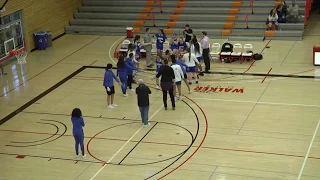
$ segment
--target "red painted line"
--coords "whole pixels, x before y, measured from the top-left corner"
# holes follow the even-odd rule
[[[271,41],[270,39],[269,41],[264,47],[261,52],[262,55],[263,52],[269,44]]]
[[[77,164],[79,162],[77,161],[74,163]]]
[[[242,73],[244,73],[248,72],[251,68],[255,62],[255,60],[254,60],[247,69],[247,70]]]
[[[24,81],[17,86],[11,89],[5,93],[0,96],[1,97],[2,97],[11,92],[17,88],[21,86],[31,80],[38,76],[44,72],[50,69],[54,66],[58,64],[71,56],[84,48],[91,44],[95,41],[99,39],[102,36],[99,36],[99,37],[90,42],[79,49],[70,54],[57,62],[50,66],[44,70],[40,72],[32,77],[25,81]]]
[[[269,152],[258,151],[246,150],[236,149],[222,148],[206,146],[202,146],[201,148],[203,149],[207,149],[218,150],[235,152],[252,153],[258,154],[275,155],[280,156],[295,157],[304,158],[304,156],[296,155],[292,154],[288,154]],[[141,143],[150,144],[163,145],[174,146],[187,147],[190,145],[184,144],[168,143],[162,142],[142,141]],[[0,130],[0,131],[16,133],[39,134],[37,135],[53,135],[52,133],[34,132],[23,131],[11,130]],[[111,138],[99,137],[93,137],[85,136],[85,138],[105,140],[118,141],[126,142],[128,140],[124,139]],[[320,160],[320,157],[309,157],[307,158],[313,159]],[[66,134],[62,136],[69,137],[73,137],[73,135],[67,134]],[[139,142],[136,140],[132,140],[129,142]],[[192,147],[197,148],[198,146],[194,145],[196,146],[192,146]],[[56,134],[58,136],[62,134]],[[50,158],[48,161],[49,161],[52,159]],[[119,125],[117,126],[121,126],[123,125]],[[113,128],[112,126],[110,129]]]
[[[267,77],[266,75],[263,80],[260,82],[263,83]],[[271,67],[267,74],[269,74],[271,72],[272,68]]]
[[[103,132],[111,129],[117,127],[126,125],[130,124],[139,123],[137,122],[129,122],[131,123],[118,124],[120,125],[113,126],[103,130],[99,132],[92,137],[90,139],[87,144],[87,151],[91,157],[92,157],[97,160],[101,162],[107,162],[105,161],[104,161],[98,158],[91,153],[89,148],[90,146],[90,142],[97,136]]]
[[[204,142],[207,136],[208,130],[208,120],[206,116],[206,115],[201,107],[195,102],[191,99],[186,96],[183,96],[192,102],[199,108],[202,113],[204,117],[206,122],[206,126],[205,133],[200,143],[194,152],[184,161],[178,166],[169,172],[157,179],[162,179],[172,173],[178,169],[182,166],[196,154]]]

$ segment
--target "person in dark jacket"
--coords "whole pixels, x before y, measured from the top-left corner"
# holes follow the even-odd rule
[[[84,148],[84,135],[83,128],[85,125],[84,121],[82,117],[82,113],[80,109],[78,108],[74,108],[72,112],[71,119],[73,126],[73,134],[75,141],[75,145],[76,157],[79,157],[79,145],[80,145],[82,153],[83,158],[86,157],[85,151]]]
[[[163,102],[165,109],[166,111],[167,109],[167,93],[169,93],[172,106],[173,110],[175,110],[175,101],[173,92],[173,88],[175,77],[174,71],[168,64],[168,60],[166,59],[164,60],[163,61],[163,65],[160,69],[156,76],[156,78],[159,78],[161,75],[161,87],[163,94]]]
[[[149,104],[150,106],[149,99],[149,94],[151,94],[151,91],[147,85],[145,85],[143,80],[141,79],[139,79],[138,82],[139,86],[136,88],[136,92],[137,96],[139,109],[141,114],[142,123],[143,123],[145,127],[150,125],[150,123],[148,122]]]
[[[134,91],[134,89],[132,89],[132,84],[134,81],[133,76],[133,72],[135,69],[133,68],[137,68],[136,67],[132,58],[133,58],[133,53],[131,53],[130,52],[129,57],[126,58],[125,63],[127,67],[127,84],[128,88],[132,91]]]

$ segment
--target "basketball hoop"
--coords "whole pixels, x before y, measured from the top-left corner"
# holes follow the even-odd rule
[[[20,64],[26,64],[27,62],[26,63],[26,58],[28,53],[27,53],[26,49],[22,49],[20,50],[10,50],[9,52],[11,56],[15,56],[17,59],[17,63]]]

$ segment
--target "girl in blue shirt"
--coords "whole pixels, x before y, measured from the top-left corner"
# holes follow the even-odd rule
[[[175,55],[175,51],[179,50],[178,49],[178,39],[176,34],[174,32],[172,39],[171,37],[170,48],[173,52]]]
[[[189,67],[187,65],[177,58],[176,60],[176,64],[180,65],[182,69],[184,75],[183,79],[184,81],[187,86],[189,94],[190,92],[191,94],[191,90],[189,84],[187,80],[187,71],[185,70]]]
[[[157,56],[156,59],[156,73],[157,75],[160,69],[163,65],[163,62],[161,58],[159,57],[161,56]],[[159,78],[156,78],[156,88],[160,90],[160,85]]]
[[[133,57],[133,53],[130,53],[128,58],[126,58],[125,63],[125,64],[129,66],[129,68],[128,67],[127,70],[127,85],[131,91],[134,91],[134,89],[132,89],[132,83],[134,82],[133,71],[134,71],[133,68],[130,68],[131,67],[135,67],[134,63],[132,59]]]
[[[106,70],[104,76],[103,86],[104,86],[107,92],[107,98],[108,108],[110,108],[112,109],[118,105],[114,104],[114,97],[115,91],[114,84],[113,80],[115,80],[121,85],[119,86],[123,85],[121,83],[112,71],[112,66],[113,67],[111,63],[107,64]]]
[[[139,70],[139,69],[133,66],[131,66],[125,63],[124,56],[120,56],[117,65],[117,75],[119,78],[122,84],[121,88],[122,90],[123,96],[129,96],[126,93],[128,79],[128,75],[127,71],[130,70]],[[129,56],[131,55],[131,59],[133,57],[133,53],[130,53]]]
[[[138,62],[140,60],[141,56],[141,51],[140,53],[141,48],[140,35],[136,35],[134,39],[134,43],[136,47],[136,53],[135,58]],[[139,67],[139,63],[137,63],[136,66]]]
[[[79,155],[79,145],[80,145],[82,153],[83,158],[87,156],[86,155],[84,149],[84,135],[83,128],[85,125],[84,121],[82,117],[82,113],[80,109],[78,108],[74,108],[72,112],[71,119],[73,127],[73,134],[75,141],[75,148],[77,158]]]
[[[157,53],[160,57],[161,56],[163,51],[163,45],[167,38],[164,33],[163,29],[159,29],[158,33],[156,34],[155,35],[155,36],[157,39],[156,43]]]
[[[183,52],[185,52],[187,48],[187,44],[186,43],[181,36],[179,39],[178,45],[178,49],[180,53]]]

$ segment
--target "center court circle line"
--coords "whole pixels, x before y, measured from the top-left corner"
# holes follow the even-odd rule
[[[184,127],[173,123],[163,122],[158,122],[158,124],[162,123],[163,124],[168,124],[170,125],[179,127],[183,129],[188,132],[191,138],[191,141],[188,147],[180,153],[176,155],[169,158],[164,159],[157,161],[147,163],[139,164],[126,164],[120,163],[122,164],[114,163],[109,163],[107,164],[114,165],[131,166],[138,166],[154,164],[170,160],[182,155],[187,152],[187,150],[191,147],[195,141],[195,139],[193,135],[189,130]],[[92,137],[87,144],[87,149],[89,154],[95,159],[103,163],[107,163],[106,162],[96,157],[91,153],[89,149],[91,140],[95,139],[95,137],[103,132],[104,132],[113,128],[127,125],[133,123],[125,123],[127,124],[122,124],[111,127],[101,131]],[[137,123],[139,122],[134,122]]]
[[[106,166],[106,165],[112,161],[114,157],[116,157],[121,150],[135,137],[135,135],[139,133],[143,127],[142,125],[131,137],[131,138],[127,140],[125,144],[106,162],[107,163],[103,165],[97,173],[95,173],[95,175],[89,180],[93,180]],[[159,106],[161,107],[148,119],[150,120],[161,110],[164,105]],[[97,136],[99,134],[98,132]],[[131,123],[126,123],[129,124]],[[137,123],[136,121],[135,123]],[[131,124],[133,124],[132,122]]]

